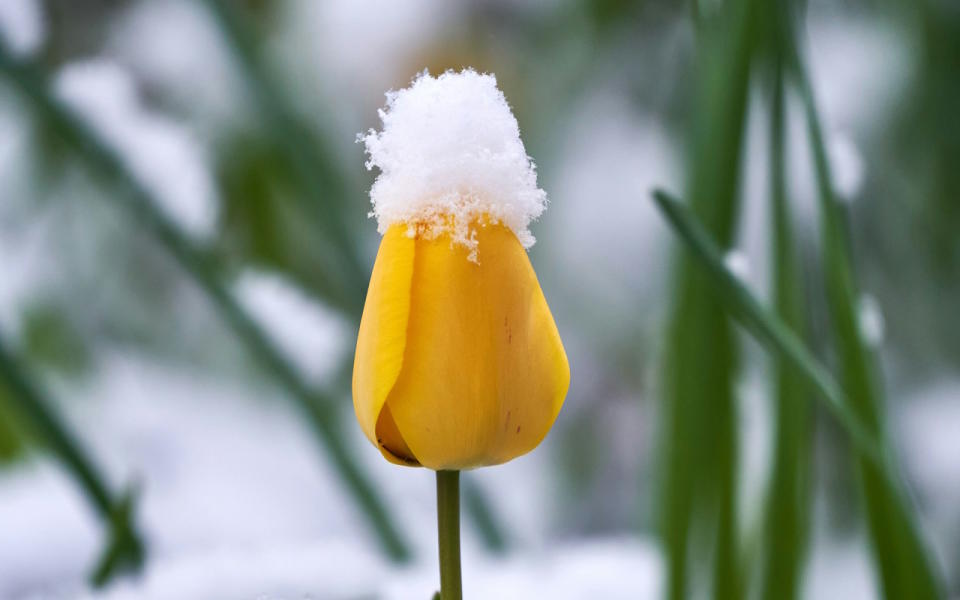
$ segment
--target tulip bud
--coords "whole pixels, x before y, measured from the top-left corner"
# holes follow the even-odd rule
[[[424,72],[409,88],[388,94],[388,107],[380,113],[384,127],[363,137],[370,159],[368,166],[382,170],[370,194],[383,237],[376,260],[360,325],[353,375],[353,396],[357,418],[366,435],[390,462],[439,470],[457,470],[502,463],[532,450],[547,434],[561,407],[569,385],[569,368],[559,334],[525,249],[534,243],[527,225],[544,210],[546,194],[536,186],[536,174],[520,140],[518,126],[493,76],[468,70],[433,78]]]

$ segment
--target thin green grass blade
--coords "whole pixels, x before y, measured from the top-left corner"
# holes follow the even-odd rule
[[[877,438],[884,442],[887,438],[882,387],[876,375],[876,360],[860,332],[858,320],[858,296],[850,250],[850,242],[845,227],[843,209],[835,194],[824,138],[813,91],[804,64],[795,52],[791,57],[793,80],[800,94],[805,112],[820,201],[821,233],[829,312],[834,326],[836,345],[839,353],[843,384],[848,393],[849,407]],[[905,499],[905,489],[898,480],[885,478],[876,465],[860,456],[858,463],[874,557],[886,598],[913,598],[922,599],[942,597],[942,586],[926,544],[921,534],[912,509]]]
[[[660,451],[661,490],[660,505],[661,534],[667,559],[667,597],[675,599],[690,597],[694,582],[705,573],[698,567],[713,558],[712,587],[715,598],[740,598],[742,581],[737,540],[736,489],[738,435],[733,385],[738,359],[732,330],[721,306],[709,292],[709,281],[683,254],[677,257],[665,364]],[[750,68],[754,47],[753,0],[743,0],[726,4],[720,15],[698,24],[698,91],[688,177],[693,209],[725,247],[731,244],[739,210],[737,194],[745,116],[747,111]]]
[[[734,317],[785,364],[790,366],[816,395],[842,428],[859,454],[864,471],[874,478],[872,491],[884,499],[885,517],[894,520],[889,530],[904,547],[892,549],[894,560],[900,560],[898,568],[909,565],[922,570],[906,573],[899,571],[893,581],[895,588],[884,590],[888,598],[941,598],[940,584],[913,521],[913,510],[906,500],[896,464],[882,436],[869,425],[853,408],[849,397],[829,373],[781,320],[761,306],[750,293],[723,264],[719,248],[689,210],[663,191],[655,191],[653,197],[670,224],[713,281],[712,293],[718,294]]]
[[[355,228],[348,218],[347,203],[351,200],[350,187],[336,162],[334,150],[321,138],[309,135],[313,128],[303,120],[292,107],[261,58],[254,35],[234,6],[223,0],[202,0],[220,30],[240,68],[260,112],[267,124],[265,131],[273,142],[273,147],[291,169],[301,194],[295,198],[300,213],[338,248],[339,261],[329,268],[341,267],[330,274],[341,283],[343,295],[357,299],[352,306],[361,307],[366,288],[364,277],[365,268],[351,234]]]
[[[107,528],[109,542],[92,577],[93,584],[103,585],[120,572],[139,571],[144,561],[144,545],[133,524],[134,495],[129,492],[116,496],[109,488],[103,476],[67,427],[58,417],[52,403],[42,393],[13,352],[0,340],[0,380],[10,390],[7,398],[18,414],[64,466],[81,488]]]
[[[845,394],[828,370],[819,363],[787,325],[763,307],[726,267],[720,249],[689,209],[663,190],[655,190],[652,195],[658,207],[712,283],[708,293],[719,297],[734,318],[771,351],[803,377],[804,383],[822,399],[825,407],[837,421],[860,451],[878,465],[884,465],[884,452],[877,438],[847,405]]]
[[[8,399],[9,392],[0,385],[0,468],[19,459],[28,445],[28,441],[12,407],[12,400]]]
[[[778,361],[774,366],[775,426],[773,460],[766,510],[761,578],[761,597],[770,600],[791,600],[798,597],[807,543],[810,508],[810,444],[813,423],[810,408],[803,398],[807,393],[798,374]],[[775,314],[799,338],[804,328],[802,284],[787,195],[784,132],[785,106],[783,73],[780,56],[772,56],[770,143],[772,219],[771,236]]]
[[[206,295],[224,320],[253,356],[289,394],[309,419],[341,480],[373,528],[382,546],[391,558],[402,562],[410,557],[409,548],[394,524],[380,495],[349,449],[336,416],[337,406],[331,393],[308,386],[298,372],[273,345],[254,319],[249,316],[221,280],[216,271],[206,258],[157,207],[150,194],[127,170],[118,156],[51,94],[43,75],[34,68],[16,60],[0,44],[0,73],[30,100],[30,105],[77,153],[91,169],[116,185],[116,193],[106,195],[149,233]]]

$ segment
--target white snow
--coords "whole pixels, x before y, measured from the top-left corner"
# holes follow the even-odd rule
[[[276,345],[300,370],[309,379],[317,383],[331,375],[340,363],[347,346],[349,327],[339,315],[312,300],[293,284],[277,274],[249,270],[242,273],[233,286],[240,301],[265,329]]]
[[[730,273],[744,284],[748,284],[750,279],[751,272],[749,259],[744,251],[737,249],[732,249],[725,254],[723,258],[724,265]]]
[[[39,0],[3,0],[0,4],[0,41],[16,56],[26,56],[35,53],[43,43],[46,36],[46,25]]]
[[[858,326],[861,336],[868,346],[875,348],[879,347],[883,342],[885,334],[885,320],[879,303],[875,297],[869,294],[862,294],[858,306]]]
[[[548,598],[558,600],[581,600],[587,598],[600,598],[611,600],[660,597],[662,586],[662,566],[659,552],[651,542],[644,539],[624,536],[580,541],[574,544],[560,543],[543,552],[509,556],[503,559],[464,555],[463,570],[464,596],[504,600],[523,600],[533,598]],[[437,575],[428,569],[419,569],[386,584],[382,597],[386,600],[400,600],[429,597],[437,588]]]
[[[137,518],[149,544],[150,560],[142,576],[120,580],[103,592],[86,591],[84,578],[102,546],[102,530],[71,478],[44,458],[2,475],[0,483],[0,599],[136,600],[229,598],[320,599],[429,597],[437,586],[434,489],[432,472],[395,468],[370,451],[357,426],[351,428],[351,446],[390,504],[401,528],[413,542],[418,560],[404,568],[389,564],[380,552],[365,523],[333,474],[307,425],[275,393],[250,389],[128,352],[101,354],[97,375],[71,394],[55,388],[69,421],[115,488],[136,478],[143,487]],[[498,501],[511,505],[503,512],[516,549],[503,558],[490,557],[484,553],[468,518],[463,525],[464,583],[471,597],[523,598],[543,595],[558,599],[655,597],[661,581],[659,553],[647,539],[633,536],[560,541],[546,537],[545,509],[554,495],[541,481],[546,470],[542,456],[521,459],[489,473],[476,474]],[[519,536],[510,519],[518,517],[538,531]]]
[[[0,528],[4,533],[0,541],[0,598],[15,598],[23,594],[39,592],[53,582],[82,581],[92,567],[103,543],[100,526],[82,493],[64,471],[45,457],[0,473]]]
[[[832,131],[830,135],[827,148],[832,169],[833,182],[837,196],[841,201],[852,202],[858,194],[863,184],[865,173],[864,161],[857,147],[851,138],[842,131]]]
[[[250,108],[245,104],[246,89],[219,31],[204,6],[191,0],[169,0],[162,2],[142,1],[131,4],[112,21],[105,47],[106,53],[130,69],[189,116],[193,125],[212,136],[221,134],[224,127],[235,126],[234,120],[250,117],[245,111]]]
[[[535,241],[527,226],[545,210],[546,193],[537,187],[536,170],[521,141],[518,124],[493,76],[467,69],[458,73],[449,71],[434,78],[424,70],[407,89],[387,92],[387,107],[379,112],[384,128],[361,136],[369,156],[368,169],[378,168],[380,173],[370,192],[379,231],[383,233],[393,224],[408,224],[412,235],[415,231],[429,238],[449,233],[453,242],[468,247],[476,260],[475,221],[486,219],[508,226],[526,248]]]
[[[134,82],[122,68],[109,61],[92,60],[68,64],[56,75],[55,88],[60,97],[87,122],[106,143],[116,150],[142,184],[153,193],[161,210],[189,234],[200,239],[206,239],[213,234],[218,212],[218,200],[207,157],[199,143],[178,123],[145,109],[139,102]]]
[[[802,597],[812,600],[867,600],[879,598],[875,577],[869,554],[869,541],[859,536],[850,536],[849,538],[833,541],[825,541],[814,548],[811,555]]]

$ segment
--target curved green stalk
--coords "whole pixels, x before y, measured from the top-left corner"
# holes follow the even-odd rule
[[[52,404],[44,397],[39,388],[30,378],[11,350],[6,348],[4,340],[0,339],[0,380],[5,381],[10,390],[10,401],[32,427],[55,456],[75,479],[108,529],[109,541],[91,578],[95,585],[103,585],[119,572],[140,570],[144,559],[144,545],[133,524],[133,511],[135,496],[131,488],[117,497],[110,491],[103,476],[65,425],[57,416]]]
[[[848,405],[846,394],[830,373],[810,352],[803,343],[783,321],[763,307],[725,266],[720,248],[690,210],[665,191],[655,190],[652,197],[670,225],[711,281],[710,293],[718,296],[732,316],[736,319],[755,337],[802,377],[806,386],[815,392],[857,448],[876,465],[886,467],[885,453],[878,438]]]
[[[902,543],[900,547],[885,547],[892,555],[878,557],[886,598],[941,598],[940,585],[920,536],[913,522],[913,510],[904,494],[901,479],[893,456],[886,444],[886,438],[856,409],[851,394],[839,385],[827,369],[819,363],[794,333],[775,315],[765,309],[724,265],[719,247],[687,208],[663,191],[653,192],[654,200],[673,228],[713,281],[712,291],[720,296],[733,316],[795,372],[823,403],[846,433],[859,456],[863,475],[869,511],[882,508],[884,517],[890,520],[880,528],[870,515],[870,526],[877,543]]]
[[[0,44],[0,72],[26,96],[39,116],[47,121],[93,170],[116,184],[118,193],[108,195],[133,220],[137,222],[165,249],[215,306],[223,319],[252,355],[294,399],[312,423],[340,478],[372,526],[387,554],[397,561],[406,561],[410,555],[408,546],[395,526],[380,495],[347,446],[336,417],[336,403],[328,392],[310,387],[274,346],[258,324],[244,310],[203,255],[158,208],[150,194],[127,170],[116,153],[100,142],[98,136],[51,94],[43,76],[33,68],[17,61]]]

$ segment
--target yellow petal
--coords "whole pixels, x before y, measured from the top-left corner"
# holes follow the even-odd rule
[[[362,429],[370,441],[379,447],[377,428],[392,425],[392,419],[381,421],[381,413],[387,397],[401,371],[405,346],[410,302],[410,291],[413,273],[415,244],[402,227],[392,227],[382,240],[373,270],[361,321],[355,356],[352,387],[355,411]],[[387,433],[392,445],[403,451],[392,436],[395,427]]]
[[[451,246],[449,237],[415,241],[415,255],[402,367],[387,400],[393,421],[413,456],[423,465],[433,469],[461,469],[501,463],[532,450],[547,434],[561,407],[569,385],[569,368],[560,337],[526,253],[511,230],[497,224],[477,227],[479,264],[467,260],[467,249]]]

